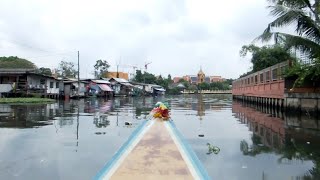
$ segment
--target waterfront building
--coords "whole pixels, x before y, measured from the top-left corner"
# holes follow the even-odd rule
[[[44,75],[37,73],[35,69],[0,69],[0,93],[6,94],[10,96],[13,95],[25,96],[34,95],[50,97],[58,97],[59,93],[59,84],[60,80],[54,77],[50,76]]]

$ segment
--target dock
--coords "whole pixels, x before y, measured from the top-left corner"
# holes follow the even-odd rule
[[[172,121],[164,121],[161,119],[154,119],[152,120],[144,121],[132,134],[128,140],[116,153],[113,157],[102,169],[96,176],[94,179],[112,179],[116,180],[125,179],[210,179],[206,171],[193,151],[179,132]]]

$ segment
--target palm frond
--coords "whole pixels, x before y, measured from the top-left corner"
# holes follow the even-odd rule
[[[308,0],[268,0],[269,2],[273,4],[282,5],[292,8],[303,8],[311,6],[310,1]]]
[[[316,23],[311,17],[306,14],[308,13],[301,9],[289,8],[285,6],[281,5],[276,5],[274,6],[270,6],[268,7],[272,9],[271,14],[277,17],[273,22],[269,23],[267,28],[264,30],[263,34],[259,36],[256,40],[269,41],[272,37],[272,29],[275,28],[286,26],[290,25],[297,22],[296,33],[297,31],[298,35],[304,36],[315,42],[320,43],[320,28]]]
[[[285,26],[297,21],[304,13],[302,10],[298,9],[291,9],[286,7],[282,5],[276,5],[274,6],[269,6],[269,8],[273,9],[271,10],[271,14],[275,16],[278,16],[278,18],[273,21],[274,22],[269,23],[267,28],[264,30],[263,34],[256,38],[254,41],[259,40],[263,41],[265,42],[270,40],[274,34],[273,35],[272,30],[273,28]]]
[[[278,33],[278,35],[285,39],[285,48],[287,49],[294,48],[299,50],[309,56],[309,58],[313,58],[320,57],[320,45],[317,43],[309,39],[299,36],[283,33]]]
[[[300,17],[297,22],[296,32],[301,36],[304,36],[318,43],[320,43],[320,29],[319,24],[318,26],[314,20],[313,20],[308,16],[303,15],[303,16]]]

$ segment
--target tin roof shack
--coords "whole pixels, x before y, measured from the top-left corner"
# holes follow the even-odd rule
[[[29,94],[35,92],[44,91],[44,94],[46,97],[57,98],[59,97],[59,84],[60,80],[50,76],[47,76],[34,73],[30,73],[27,77],[27,85],[28,83],[27,89]]]
[[[73,98],[84,97],[85,97],[87,93],[86,86],[88,83],[84,81],[82,81],[78,82],[78,80],[72,79],[65,79],[63,82],[64,88],[62,93],[65,99]],[[80,84],[80,88],[79,86]]]
[[[133,86],[132,96],[141,96],[149,94],[149,92],[148,94],[145,90],[148,85],[148,84],[136,82],[130,82]]]
[[[108,80],[94,79],[87,79],[84,81],[88,82],[87,89],[88,95],[91,96],[108,97],[112,97],[113,95],[113,90],[110,86],[111,84]]]
[[[166,90],[161,86],[159,85],[151,84],[152,95],[155,96],[165,95]]]
[[[166,91],[162,86],[155,84],[149,84],[134,82],[131,83],[136,87],[134,88],[138,88],[142,90],[143,92],[144,90],[144,95],[151,95],[153,96],[164,95]]]
[[[111,84],[111,86],[114,91],[114,96],[131,96],[133,91],[133,88],[134,86],[126,80],[121,78],[110,78],[109,81]]]
[[[0,69],[0,93],[5,94],[8,96],[39,96],[58,97],[59,93],[59,80],[53,77],[40,74],[36,73],[34,69]]]

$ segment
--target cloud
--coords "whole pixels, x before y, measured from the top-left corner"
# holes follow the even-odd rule
[[[179,0],[175,1],[167,0],[144,0],[130,1],[126,0],[112,1],[95,0],[91,1],[80,1],[76,0],[64,1],[35,0],[27,1],[10,0],[12,1],[0,1],[0,55],[15,55],[29,59],[39,66],[55,68],[62,59],[77,63],[77,51],[80,51],[81,76],[88,77],[93,70],[93,65],[97,59],[106,59],[112,65],[110,70],[116,70],[116,63],[136,65],[143,69],[145,62],[153,62],[148,66],[148,71],[155,74],[178,76],[189,74],[196,74],[201,65],[208,75],[220,75],[227,78],[235,78],[244,73],[249,68],[250,64],[239,57],[239,51],[242,45],[250,43],[256,36],[260,34],[270,20],[265,2],[252,0],[239,1],[235,0],[216,1],[206,0],[201,1],[189,0]],[[122,68],[122,70],[132,72],[131,68]]]

